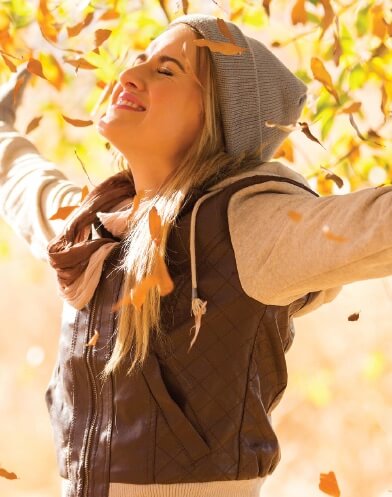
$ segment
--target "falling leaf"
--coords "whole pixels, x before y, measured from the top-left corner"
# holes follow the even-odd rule
[[[78,35],[81,31],[83,29],[90,24],[93,18],[94,14],[94,12],[89,12],[84,19],[84,20],[77,24],[71,27],[66,27],[68,35],[69,38]]]
[[[371,9],[370,9],[372,25],[372,29],[371,30],[372,34],[376,36],[382,40],[387,36],[388,32],[388,25],[384,18],[383,4],[376,4],[378,5],[373,5]]]
[[[348,114],[356,112],[359,110],[362,104],[361,102],[354,102],[350,104],[337,112],[337,114],[340,113],[346,113]]]
[[[47,80],[46,76],[43,73],[42,65],[40,61],[36,59],[32,58],[30,58],[28,62],[26,67],[29,72],[38,76],[46,80]]]
[[[15,473],[11,472],[9,472],[3,468],[0,468],[0,477],[4,477],[4,478],[12,480],[14,479],[18,479],[18,478]]]
[[[60,207],[55,214],[54,214],[48,219],[51,220],[55,220],[59,219],[64,220],[79,206],[63,206],[65,207]]]
[[[301,127],[301,131],[310,139],[313,141],[314,141],[319,144],[325,149],[325,148],[313,134],[311,133],[307,123],[305,122],[298,122],[298,123]]]
[[[274,123],[273,123],[270,121],[265,121],[265,123],[264,123],[266,127],[275,127],[285,132],[289,132],[293,131],[298,128],[296,126],[291,124],[289,125],[285,125]]]
[[[297,1],[293,8],[291,12],[291,20],[293,25],[299,24],[300,23],[305,24],[307,21],[307,15],[305,9],[305,0],[297,0]]]
[[[182,0],[182,6],[184,15],[187,15],[188,14],[189,4],[188,0]]]
[[[85,199],[89,192],[87,185],[86,185],[82,188],[81,195],[81,201],[82,203],[84,199]]]
[[[29,123],[26,128],[25,133],[26,134],[30,133],[33,130],[37,128],[43,116],[40,116],[33,118]]]
[[[86,348],[87,346],[91,346],[94,347],[96,345],[100,335],[98,334],[100,333],[96,330],[94,330],[94,334],[87,344],[86,343]]]
[[[339,235],[334,234],[330,229],[328,225],[324,225],[322,228],[322,230],[326,237],[327,238],[330,240],[340,242],[346,242],[347,240],[347,238]]]
[[[340,497],[340,492],[336,478],[335,474],[332,471],[327,474],[323,474],[323,473],[320,474],[320,478],[319,489],[323,492],[333,497]]]
[[[298,222],[302,219],[302,214],[296,211],[290,210],[288,211],[288,215],[293,221]]]
[[[134,286],[131,291],[131,295],[132,303],[138,311],[140,310],[145,300],[147,293],[149,289],[155,286],[155,277],[152,275],[147,275],[143,280]]]
[[[108,20],[117,19],[120,15],[116,10],[110,9],[112,10],[107,10],[105,13],[100,16],[99,20]]]
[[[333,95],[336,100],[339,105],[340,103],[339,98],[337,93],[333,85],[331,76],[320,59],[316,57],[311,57],[311,69],[314,77],[323,84],[327,91]]]
[[[205,39],[196,39],[192,41],[196,46],[203,47],[208,47],[212,52],[216,52],[221,53],[225,55],[234,55],[241,54],[248,49],[246,48],[240,47],[231,43],[223,42],[219,42],[211,40]]]
[[[58,34],[57,23],[56,25],[55,19],[49,10],[47,6],[47,0],[40,0],[38,9],[37,10],[37,21],[41,32],[44,38],[49,42],[57,42]]]
[[[322,166],[321,167],[321,168],[329,172],[325,175],[325,179],[329,179],[335,182],[335,183],[339,188],[343,187],[344,183],[342,179],[337,175],[331,171],[330,171],[326,168]]]
[[[263,8],[265,9],[268,16],[269,18],[270,16],[270,6],[271,0],[263,0]]]
[[[324,9],[324,15],[322,18],[321,22],[322,32],[320,36],[320,38],[322,38],[325,32],[332,23],[335,16],[335,15],[329,0],[319,0],[322,5]]]
[[[174,284],[169,274],[167,267],[163,258],[157,249],[155,266],[154,268],[153,275],[155,278],[155,282],[158,286],[158,288],[160,295],[164,296],[172,292],[174,288]]]
[[[294,160],[294,153],[292,141],[288,138],[287,137],[274,153],[272,158],[276,159],[282,157],[286,158],[288,161],[293,162]]]
[[[131,304],[133,303],[132,298],[132,297],[130,294],[125,296],[119,300],[112,306],[112,310],[113,312],[118,311],[121,307],[125,305]]]
[[[112,32],[111,30],[105,29],[99,29],[94,32],[95,41],[95,47],[97,48],[105,41],[109,38]]]
[[[350,315],[349,315],[347,319],[349,320],[347,321],[357,321],[359,318],[359,313],[354,313]]]
[[[5,63],[12,73],[17,71],[17,67],[3,54],[1,54],[2,57]]]
[[[74,119],[64,116],[66,115],[61,114],[62,116],[65,120],[66,121],[76,127],[83,127],[88,126],[93,124],[93,121],[91,120],[84,120]]]
[[[229,28],[224,20],[220,18],[217,18],[217,23],[219,31],[223,34],[223,36],[229,40],[234,46],[236,43],[229,29]]]
[[[360,138],[365,141],[366,141],[366,139],[361,133],[352,115],[353,114],[349,114],[349,119],[351,124],[355,130],[359,138]]]
[[[152,240],[153,239],[154,240],[155,244],[159,246],[161,241],[161,219],[159,215],[155,206],[150,209],[149,214],[149,228]]]
[[[81,57],[76,59],[64,58],[64,62],[68,63],[78,69],[80,68],[85,69],[96,69],[97,67]]]

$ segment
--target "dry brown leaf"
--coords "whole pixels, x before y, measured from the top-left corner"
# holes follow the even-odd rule
[[[331,231],[329,226],[328,225],[324,225],[322,228],[322,230],[327,239],[338,242],[342,242],[342,243],[347,241],[349,240],[345,237],[338,235],[335,234]]]
[[[149,228],[151,237],[154,241],[157,246],[159,246],[161,241],[161,234],[162,228],[161,223],[161,219],[159,215],[155,206],[150,209],[149,214]]]
[[[17,67],[3,54],[1,54],[2,57],[5,63],[12,73],[17,71]]]
[[[87,344],[86,343],[86,348],[87,346],[91,346],[94,347],[96,345],[100,335],[98,334],[100,333],[96,330],[94,330],[94,334]]]
[[[30,58],[28,62],[26,67],[29,72],[38,76],[46,80],[47,80],[46,76],[43,73],[42,65],[40,61],[36,59],[32,58]]]
[[[224,55],[234,55],[241,54],[248,49],[246,48],[240,47],[231,43],[221,42],[217,42],[212,40],[202,39],[196,39],[192,40],[195,45],[201,47],[208,47],[212,52],[216,52],[221,53]]]
[[[76,127],[83,127],[88,126],[93,124],[93,121],[91,120],[85,120],[73,119],[61,114],[62,116],[67,122]]]
[[[64,220],[79,206],[63,206],[65,207],[60,207],[57,212],[50,217],[49,220],[55,220],[60,219]]]
[[[359,313],[354,313],[350,315],[349,315],[347,319],[349,320],[347,321],[357,321],[359,318]]]
[[[288,215],[293,221],[298,222],[302,219],[302,214],[298,212],[293,210],[289,210],[288,213]]]
[[[31,131],[37,128],[43,116],[40,116],[33,118],[28,124],[26,128],[25,133],[26,134],[30,133]]]
[[[234,46],[236,43],[229,29],[229,28],[224,20],[220,18],[217,18],[217,23],[219,31],[223,34],[223,36],[229,40]]]
[[[359,138],[360,138],[364,141],[366,141],[366,139],[361,133],[354,119],[352,114],[349,114],[349,119],[351,124],[355,130]]]
[[[330,171],[326,168],[322,166],[321,167],[321,168],[329,172],[325,175],[325,179],[329,179],[335,182],[335,183],[339,188],[343,187],[344,183],[342,179],[337,175],[331,171]]]
[[[301,131],[310,139],[313,141],[314,141],[319,144],[325,149],[325,148],[315,136],[311,133],[307,123],[305,122],[298,122],[298,123],[301,127]]]
[[[182,6],[184,15],[187,15],[188,13],[189,5],[189,1],[187,0],[182,0]]]
[[[270,4],[272,0],[263,0],[263,8],[265,9],[268,16],[269,18],[270,16]]]
[[[84,20],[71,27],[67,27],[68,38],[78,35],[81,31],[83,29],[90,24],[93,18],[94,13],[93,12],[89,12],[84,19]]]
[[[311,68],[313,75],[315,79],[321,82],[327,90],[327,91],[333,95],[339,105],[340,103],[339,98],[337,93],[333,85],[332,79],[329,73],[320,59],[316,57],[311,57]]]
[[[305,0],[297,0],[291,12],[291,20],[293,25],[295,25],[299,23],[305,24],[307,21],[307,16],[305,8]]]
[[[340,497],[340,492],[336,478],[336,477],[333,471],[330,472],[326,474],[321,473],[320,478],[319,489],[323,492],[333,497]]]
[[[18,478],[15,473],[11,472],[9,472],[3,468],[0,468],[0,477],[4,477],[4,478],[12,480],[14,479],[18,479]]]
[[[105,29],[99,29],[94,32],[95,41],[95,48],[97,48],[105,41],[109,38],[112,32],[111,30]]]
[[[320,36],[320,40],[322,38],[325,32],[332,23],[335,16],[335,15],[329,0],[320,0],[321,4],[323,5],[324,11],[324,15],[321,21],[322,32]]]

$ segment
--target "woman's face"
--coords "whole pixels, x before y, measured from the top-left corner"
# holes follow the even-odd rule
[[[143,55],[139,54],[131,65],[120,73],[118,82],[114,88],[106,115],[101,118],[98,124],[98,131],[121,152],[130,163],[161,163],[165,168],[170,164],[175,165],[196,138],[202,126],[202,91],[195,78],[196,73],[196,47],[192,42],[196,37],[195,33],[183,23],[164,32],[151,43]],[[146,110],[140,111],[121,106],[121,101],[134,97]],[[165,59],[165,57],[175,58],[178,62],[171,60]],[[184,41],[186,58],[182,52]]]

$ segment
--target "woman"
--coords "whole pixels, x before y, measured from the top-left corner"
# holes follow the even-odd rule
[[[80,201],[80,189],[68,181],[57,168],[40,157],[36,148],[15,130],[6,86],[3,90],[0,134],[1,202],[3,216],[29,242],[34,254],[48,260],[57,273],[64,309],[58,359],[45,396],[51,418],[64,497],[173,496],[257,496],[266,475],[272,473],[280,458],[279,444],[271,424],[271,412],[281,398],[288,382],[285,355],[294,337],[293,319],[334,299],[345,283],[392,274],[392,233],[383,219],[391,209],[391,187],[367,189],[346,195],[319,197],[301,175],[270,158],[288,133],[264,123],[295,124],[305,103],[306,87],[262,43],[244,35],[234,23],[226,22],[231,38],[223,35],[216,17],[194,14],[177,18],[119,78],[106,113],[99,121],[98,130],[124,157],[124,169],[97,186],[60,227],[48,218],[60,207]],[[207,40],[237,45],[237,52],[229,56],[202,46]],[[336,233],[346,237],[337,242]]]

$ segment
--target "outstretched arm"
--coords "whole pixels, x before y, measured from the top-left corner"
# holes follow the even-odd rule
[[[241,283],[247,294],[265,304],[286,305],[311,292],[320,292],[316,297],[295,314],[299,316],[336,297],[344,284],[374,278],[384,277],[392,274],[392,186],[369,188],[346,194],[317,197],[293,185],[271,181],[241,190],[232,197],[229,206],[229,226]],[[289,211],[297,212],[303,217],[295,222],[289,215]],[[326,224],[329,228],[329,235],[322,229]],[[340,242],[334,236],[343,237]]]
[[[0,87],[0,214],[19,236],[23,237],[29,244],[32,252],[35,256],[43,260],[47,259],[46,250],[47,242],[63,229],[64,221],[49,221],[50,217],[57,211],[60,206],[75,205],[81,200],[81,188],[70,182],[62,172],[52,163],[43,158],[35,146],[14,128],[15,113],[11,105],[11,94],[17,78],[22,72],[26,75],[26,71],[20,71],[11,77],[9,81]]]

